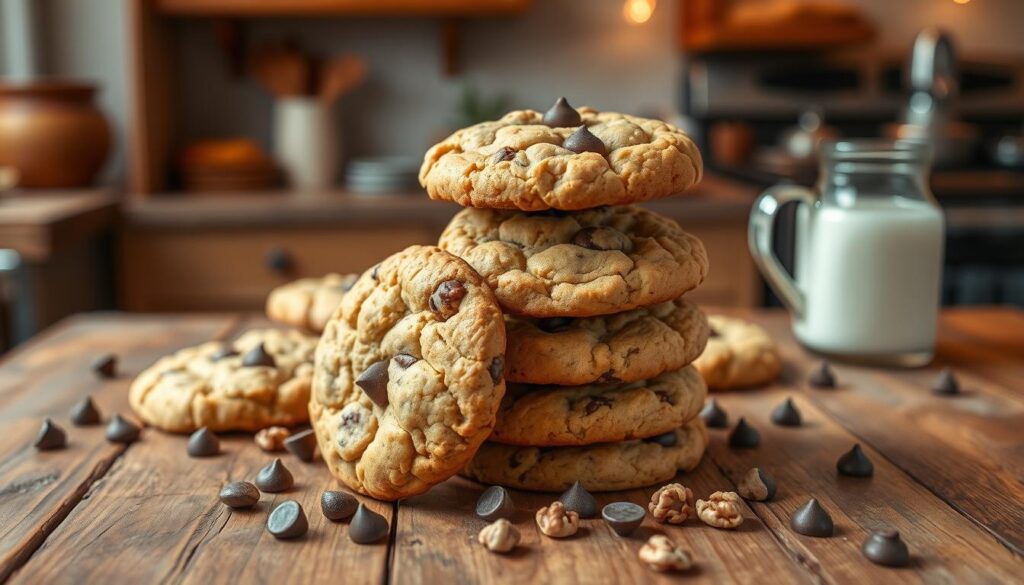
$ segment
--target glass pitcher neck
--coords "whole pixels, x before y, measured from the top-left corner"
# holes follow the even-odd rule
[[[865,197],[896,197],[933,202],[926,180],[930,167],[930,148],[926,143],[907,141],[854,140],[825,143],[822,148],[819,188],[823,200],[841,204],[850,203]]]

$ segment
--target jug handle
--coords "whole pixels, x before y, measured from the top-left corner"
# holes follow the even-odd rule
[[[748,226],[748,245],[754,261],[770,286],[792,313],[797,317],[803,314],[805,302],[804,295],[772,250],[775,221],[778,212],[785,203],[793,201],[813,206],[817,200],[816,193],[806,188],[795,185],[776,185],[763,192],[753,204]]]

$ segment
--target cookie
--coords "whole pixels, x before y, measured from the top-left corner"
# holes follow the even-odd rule
[[[272,320],[318,333],[322,332],[326,323],[340,303],[342,297],[354,284],[358,276],[354,274],[343,275],[332,273],[319,278],[304,278],[273,289],[268,297],[266,305],[266,314]]]
[[[664,372],[677,370],[690,363],[703,351],[710,330],[705,316],[694,304],[681,298],[648,307],[605,316],[578,319],[566,318],[535,319],[520,317],[507,317],[506,381],[534,384],[580,385],[598,381],[614,381],[629,382],[650,379]]]
[[[506,444],[536,446],[576,446],[651,437],[672,431],[695,417],[702,407],[707,391],[704,381],[693,367],[688,366],[680,370],[664,373],[650,380],[628,383],[595,384],[580,386],[539,386],[516,384],[510,386],[498,414],[497,423],[489,440]]]
[[[351,489],[384,501],[418,494],[457,472],[473,455],[491,430],[504,393],[503,360],[506,339],[503,319],[496,298],[481,277],[463,261],[435,247],[414,246],[396,254],[362,275],[345,297],[325,329],[316,352],[310,414],[323,458],[333,474]]]
[[[214,431],[237,430],[255,431],[272,425],[294,425],[308,420],[308,409],[316,338],[293,330],[262,329],[249,331],[232,343],[211,342],[185,349],[160,359],[136,378],[129,389],[129,401],[136,414],[149,425],[171,432],[191,432],[203,426]]]
[[[700,181],[702,174],[702,160],[697,146],[683,131],[665,122],[611,112],[599,112],[590,108],[579,108],[579,119],[564,120],[565,127],[551,127],[544,123],[542,114],[533,110],[513,111],[496,121],[481,123],[458,131],[427,151],[418,177],[432,199],[452,201],[467,207],[537,211],[549,209],[577,210],[606,205],[618,205],[663,197],[684,191]]]
[[[708,442],[707,431],[699,417],[668,435],[646,440],[637,440],[580,447],[522,447],[486,442],[461,474],[485,484],[535,491],[556,492],[566,490],[578,479],[588,491],[611,491],[631,489],[665,482],[675,477],[678,472],[691,470],[699,464]]]
[[[707,253],[701,241],[680,228],[674,221],[638,207],[617,205],[573,213],[551,212],[533,214],[485,209],[466,209],[455,216],[441,236],[439,246],[464,259],[478,271],[496,293],[503,308],[509,313],[537,317],[584,317],[617,313],[674,299],[702,283],[708,269]]]
[[[694,363],[711,390],[722,390],[765,385],[774,381],[781,371],[782,362],[774,342],[765,330],[759,326],[741,319],[711,314],[708,319],[712,329],[704,351]]]

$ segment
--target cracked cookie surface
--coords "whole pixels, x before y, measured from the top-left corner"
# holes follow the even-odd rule
[[[332,473],[353,490],[385,501],[418,494],[455,473],[470,459],[491,430],[504,392],[503,367],[505,328],[496,298],[479,275],[465,262],[435,247],[413,246],[387,259],[361,276],[328,322],[316,352],[310,415],[323,457]]]
[[[628,383],[594,384],[582,386],[538,386],[515,384],[510,385],[497,416],[497,424],[488,441],[506,444],[536,446],[569,446],[647,438],[673,431],[695,417],[702,407],[707,392],[705,384],[699,373],[690,365],[680,370],[664,373],[650,380]]]
[[[782,361],[774,342],[767,332],[759,326],[741,319],[720,315],[709,315],[708,320],[712,331],[703,353],[695,360],[694,365],[700,372],[711,390],[723,390],[759,386],[769,384],[777,378],[782,368]]]
[[[677,370],[690,363],[703,351],[709,332],[708,320],[695,304],[680,298],[671,301],[611,315],[578,319],[557,317],[537,319],[510,316],[506,318],[508,345],[506,353],[506,380],[510,382],[572,386],[601,381],[629,382],[650,379],[664,372]]]
[[[141,373],[133,382],[129,391],[130,404],[139,417],[149,425],[171,432],[191,432],[203,426],[215,431],[234,430],[254,431],[273,425],[292,425],[308,421],[308,408],[316,338],[294,330],[263,329],[246,332],[232,343],[211,342],[184,349],[162,358]],[[246,356],[261,344],[269,357],[253,365],[246,365]]]
[[[588,491],[613,491],[637,488],[668,481],[681,471],[690,471],[699,464],[708,442],[707,432],[699,417],[673,432],[674,444],[667,446],[655,440],[638,440],[578,447],[522,447],[486,442],[461,474],[485,484],[535,491],[556,492],[566,490],[578,479]]]
[[[585,317],[615,313],[672,300],[699,285],[708,273],[707,252],[699,239],[684,231],[672,220],[638,207],[617,205],[572,213],[550,212],[533,214],[483,209],[466,209],[455,216],[441,235],[440,247],[464,259],[480,273],[495,292],[503,308],[509,313],[537,317]]]
[[[318,333],[322,332],[325,325],[340,303],[343,296],[354,284],[359,275],[353,274],[340,274],[332,273],[321,277],[300,279],[273,289],[268,296],[266,306],[266,315],[272,320]]]
[[[668,196],[685,190],[698,183],[702,175],[702,158],[694,142],[680,129],[661,121],[611,112],[601,112],[586,107],[578,109],[580,122],[566,127],[550,127],[543,122],[543,114],[532,110],[513,111],[496,121],[485,122],[459,130],[427,151],[419,175],[420,181],[432,199],[452,201],[467,207],[536,211],[548,209],[577,210],[606,205],[618,205]],[[604,152],[574,152],[565,141],[582,125],[602,142]]]

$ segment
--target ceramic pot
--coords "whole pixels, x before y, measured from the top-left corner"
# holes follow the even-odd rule
[[[18,187],[31,188],[67,188],[87,186],[91,183],[107,158],[110,149],[111,135],[106,119],[94,103],[96,88],[88,84],[51,80],[22,81],[0,81],[0,168],[14,169]]]

